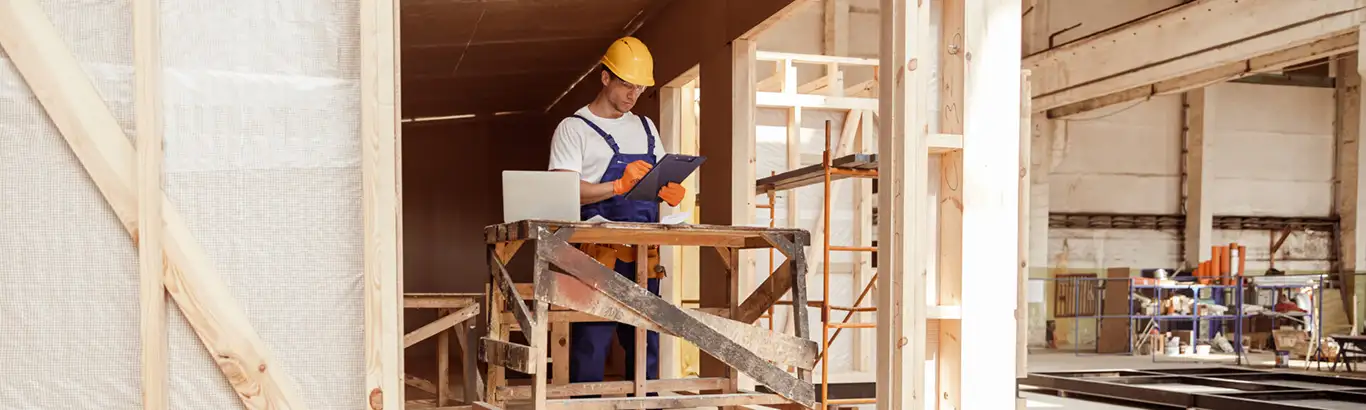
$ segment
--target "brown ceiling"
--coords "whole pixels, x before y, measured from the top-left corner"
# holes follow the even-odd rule
[[[611,41],[638,26],[670,0],[401,0],[402,110],[405,118],[488,113],[507,111],[544,110],[594,64]]]

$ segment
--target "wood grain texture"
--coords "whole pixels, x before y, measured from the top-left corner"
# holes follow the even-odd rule
[[[480,311],[480,305],[470,305],[456,312],[445,315],[438,319],[404,335],[403,340],[404,348],[407,348],[431,337],[447,330],[475,317]]]
[[[536,324],[531,315],[524,300],[516,296],[518,295],[513,282],[502,262],[495,259],[491,259],[491,263],[495,272],[493,279],[494,284],[499,288],[503,295],[509,295],[512,297],[507,297],[507,304],[511,305],[515,317],[523,332],[529,332],[535,328]],[[495,257],[498,255],[491,255]]]
[[[963,235],[963,154],[961,150],[946,152],[940,156],[940,178],[938,182],[938,220],[937,295],[931,296],[937,305],[950,306],[960,305],[963,285],[963,261],[966,256]],[[941,65],[939,90],[940,110],[939,133],[962,135],[964,127],[964,79],[965,73],[964,0],[944,0],[938,50]],[[935,338],[937,375],[937,380],[931,381],[937,391],[936,398],[941,408],[960,408],[961,384],[959,369],[962,354],[960,322],[953,320],[944,320],[937,325],[938,334],[928,334],[928,338]]]
[[[135,96],[136,140],[138,155],[137,185],[138,189],[138,230],[136,236],[139,260],[140,282],[140,301],[142,401],[144,410],[165,410],[168,404],[167,381],[167,324],[164,259],[161,206],[162,202],[162,179],[163,145],[161,102],[161,78],[160,0],[137,0],[134,4],[134,55],[136,92]]]
[[[785,294],[792,288],[793,281],[792,266],[792,259],[784,261],[765,281],[758,286],[752,294],[739,304],[733,319],[741,323],[751,324],[756,321]]]
[[[508,342],[483,337],[482,342],[484,346],[482,353],[485,362],[523,373],[528,374],[536,374],[534,359],[538,352],[533,347],[525,345]]]
[[[691,316],[713,328],[728,338],[750,348],[758,356],[781,365],[809,369],[813,367],[818,349],[815,342],[743,323],[697,309],[684,310]],[[593,316],[596,321],[606,320],[676,336],[673,332],[659,326],[602,292],[567,274],[557,272],[553,278],[560,290],[551,302],[553,305],[572,309],[576,312],[552,312],[551,317],[555,317],[555,313],[585,313]]]
[[[403,373],[401,286],[399,264],[398,141],[399,125],[397,75],[397,2],[393,0],[360,0],[361,100],[361,123],[362,201],[364,225],[364,266],[366,397],[369,409],[400,410],[404,404]]]
[[[551,387],[547,393],[550,398],[564,398],[577,396],[598,395],[619,395],[631,393],[634,388],[634,381],[609,381],[599,382],[570,383]],[[649,380],[645,381],[645,389],[649,392],[669,392],[711,390],[721,389],[729,382],[723,378],[688,378],[686,379],[669,379]],[[530,386],[505,386],[498,389],[500,400],[525,400],[530,398],[531,390]]]
[[[770,387],[784,397],[811,407],[815,406],[815,396],[813,386],[802,382],[738,344],[679,308],[635,285],[620,275],[603,266],[565,242],[557,240],[547,240],[538,250],[538,255],[563,268],[586,284],[606,294],[657,325],[695,344],[702,350]]]
[[[136,180],[137,161],[133,146],[39,5],[31,0],[0,0],[0,45],[19,71],[125,228],[136,238],[138,222]],[[163,195],[161,205],[166,268],[164,279],[167,290],[247,409],[287,408],[306,409],[295,381],[283,372],[210,262],[204,250],[194,239],[182,218]],[[395,375],[395,384],[401,384],[401,375]]]

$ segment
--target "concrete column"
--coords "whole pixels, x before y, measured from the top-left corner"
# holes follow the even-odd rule
[[[1208,171],[1208,154],[1212,154],[1212,135],[1208,132],[1213,121],[1212,110],[1207,109],[1211,90],[1207,88],[1190,91],[1185,94],[1186,125],[1184,158],[1186,191],[1184,201],[1185,224],[1184,265],[1188,268],[1194,269],[1201,262],[1211,258],[1213,211],[1212,205],[1207,201],[1213,185],[1213,174]]]
[[[1360,61],[1361,55],[1353,53],[1338,61],[1337,74],[1335,129],[1335,148],[1336,154],[1334,207],[1339,218],[1341,246],[1338,265],[1341,272],[1343,304],[1355,329],[1360,313],[1354,302],[1356,298],[1355,272],[1366,268],[1366,224],[1366,218],[1362,218],[1363,206],[1360,195],[1363,190],[1362,185],[1366,178],[1362,178],[1363,168],[1360,164],[1366,144],[1360,144],[1363,118],[1366,114],[1366,104],[1361,103],[1361,72],[1366,66]]]

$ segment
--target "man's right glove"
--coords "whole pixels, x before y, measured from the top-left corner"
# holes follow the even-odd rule
[[[640,181],[650,170],[653,166],[642,160],[637,160],[627,165],[622,177],[613,182],[613,191],[615,195],[622,195],[626,193]]]

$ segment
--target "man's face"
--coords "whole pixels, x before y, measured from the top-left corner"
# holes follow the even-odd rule
[[[642,94],[646,87],[629,83],[612,75],[608,71],[603,70],[600,75],[608,98],[607,99],[614,109],[620,112],[629,112],[634,106],[637,101],[638,97]]]

